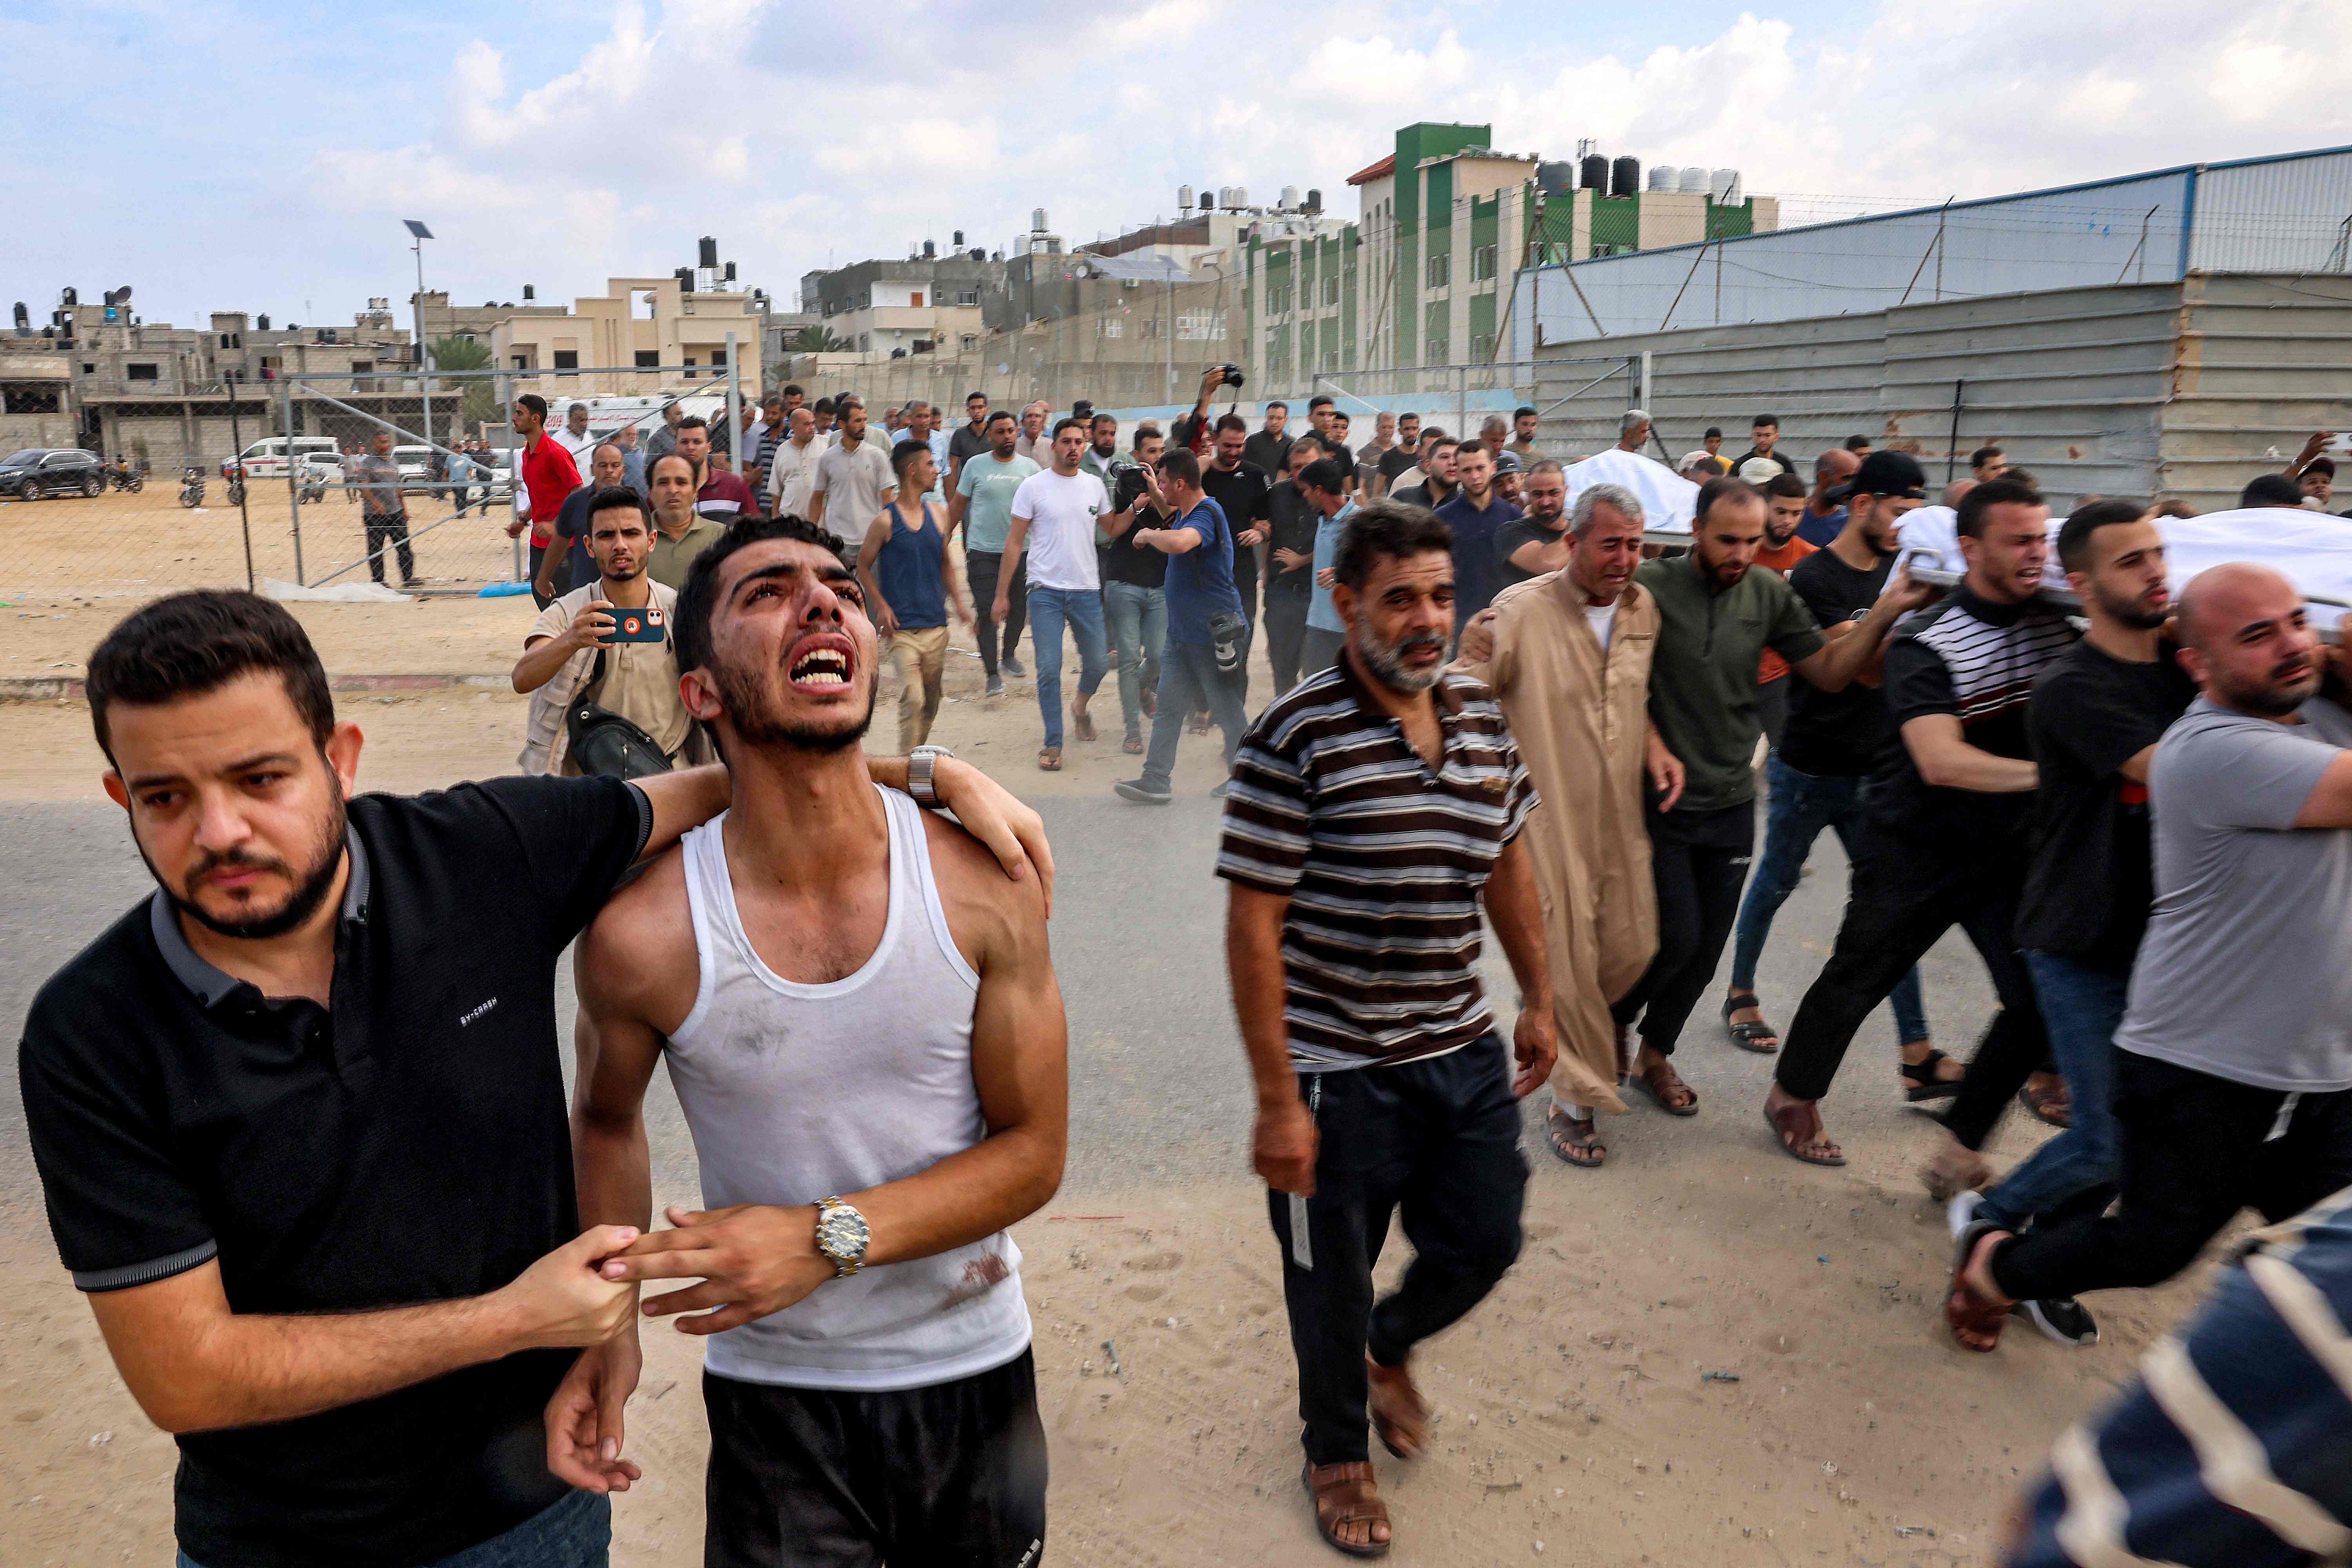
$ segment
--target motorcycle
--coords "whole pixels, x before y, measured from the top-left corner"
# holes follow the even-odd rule
[[[124,461],[102,469],[102,476],[108,484],[117,490],[137,493],[143,489],[144,475]]]
[[[179,494],[179,504],[184,509],[194,509],[201,506],[205,500],[205,479],[202,469],[192,466],[184,469],[183,485]]]

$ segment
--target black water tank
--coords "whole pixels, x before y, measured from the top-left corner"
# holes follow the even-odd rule
[[[1622,156],[1615,159],[1611,166],[1610,195],[1620,197],[1637,195],[1640,189],[1641,166],[1639,159],[1630,156]]]
[[[525,284],[522,292],[524,301],[529,302],[535,300],[535,285]]]
[[[1539,162],[1537,166],[1536,176],[1538,188],[1548,195],[1565,195],[1573,188],[1575,173],[1574,165],[1567,161]]]
[[[680,287],[681,293],[691,293],[695,291],[694,268],[680,267],[674,274]]]
[[[953,234],[953,247],[960,251],[964,248],[964,232],[957,229]]]
[[[716,239],[711,237],[702,237],[699,241],[698,264],[703,268],[716,268],[719,265]]]
[[[1302,210],[1311,214],[1319,214],[1323,207],[1322,195],[1319,188],[1309,188],[1307,193]]]
[[[1607,159],[1600,153],[1591,153],[1583,157],[1580,163],[1580,185],[1599,193],[1606,193],[1609,171]]]

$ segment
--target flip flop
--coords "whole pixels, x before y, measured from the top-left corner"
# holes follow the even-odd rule
[[[1777,1114],[1767,1106],[1762,1112],[1769,1127],[1772,1130],[1776,1144],[1792,1158],[1811,1165],[1841,1167],[1848,1163],[1842,1152],[1831,1156],[1808,1152],[1822,1141],[1823,1131],[1817,1107],[1813,1102],[1794,1101],[1783,1107]]]
[[[1906,1081],[1906,1101],[1916,1103],[1950,1098],[1958,1094],[1965,1079],[1942,1079],[1937,1077],[1937,1067],[1950,1058],[1932,1047],[1919,1064],[1898,1061],[1899,1071]]]
[[[1760,1005],[1759,999],[1753,992],[1731,994],[1725,999],[1721,1010],[1727,1034],[1734,1044],[1744,1049],[1759,1054],[1774,1054],[1781,1047],[1777,1031],[1769,1024],[1761,1020],[1745,1023],[1734,1023],[1730,1016],[1733,1012]]]
[[[1037,764],[1041,772],[1057,772],[1062,770],[1062,757],[1061,747],[1041,748]]]
[[[1137,735],[1128,735],[1123,739],[1122,749],[1124,753],[1131,755],[1143,755],[1147,747],[1141,737]]]

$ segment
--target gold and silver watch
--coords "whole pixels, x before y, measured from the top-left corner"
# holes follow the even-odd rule
[[[863,1214],[836,1195],[819,1200],[814,1239],[818,1251],[835,1265],[836,1278],[846,1278],[863,1268],[871,1232]]]

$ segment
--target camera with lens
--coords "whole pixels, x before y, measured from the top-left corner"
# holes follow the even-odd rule
[[[1237,388],[1244,384],[1244,373],[1242,367],[1236,363],[1227,363],[1215,367],[1221,372],[1223,385]]]

